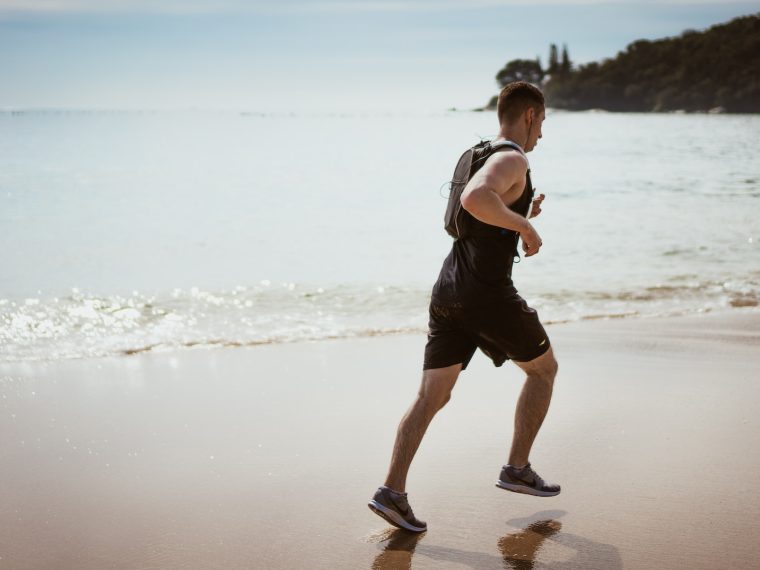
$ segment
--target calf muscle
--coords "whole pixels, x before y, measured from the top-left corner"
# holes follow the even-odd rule
[[[424,371],[419,393],[399,424],[388,474],[386,478],[385,485],[398,492],[404,492],[408,470],[429,425],[435,415],[449,400],[451,391],[461,370],[460,364],[449,367]]]

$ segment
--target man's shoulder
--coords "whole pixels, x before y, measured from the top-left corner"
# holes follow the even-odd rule
[[[491,168],[499,170],[503,169],[513,172],[516,170],[523,173],[527,172],[529,164],[526,157],[517,150],[509,147],[495,150],[486,158],[485,165],[491,165]]]
[[[521,187],[524,183],[528,170],[528,164],[525,158],[516,150],[509,150],[496,152],[489,156],[478,173],[478,179],[474,184],[479,184],[485,181],[492,186],[499,195],[509,190]]]

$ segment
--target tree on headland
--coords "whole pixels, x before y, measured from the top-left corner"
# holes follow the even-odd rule
[[[535,84],[539,84],[543,81],[544,73],[539,60],[516,59],[509,62],[496,74],[496,79],[501,87],[513,81],[526,81]]]
[[[502,87],[514,81],[525,81],[537,85],[542,85],[546,73],[543,69],[539,57],[534,60],[522,59],[511,60],[496,74],[495,78],[500,87]],[[493,96],[484,109],[495,109],[497,105],[498,96]]]
[[[547,74],[552,75],[556,74],[559,69],[559,61],[557,45],[552,43],[550,46],[550,52],[549,56]]]
[[[562,59],[559,70],[560,77],[566,77],[570,74],[572,66],[568,53],[567,45],[565,44],[563,47],[562,55]]]

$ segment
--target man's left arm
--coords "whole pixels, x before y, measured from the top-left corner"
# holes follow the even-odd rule
[[[541,213],[542,209],[541,207],[542,203],[545,198],[545,194],[540,194],[532,200],[532,205],[529,218],[533,218],[537,216]]]

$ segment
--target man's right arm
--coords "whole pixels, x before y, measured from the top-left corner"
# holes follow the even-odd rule
[[[520,234],[527,257],[536,254],[541,246],[541,238],[526,218],[507,208],[520,197],[524,189],[527,164],[524,158],[519,154],[510,152],[493,155],[468,183],[461,196],[462,206],[477,219],[487,224],[516,231]]]

